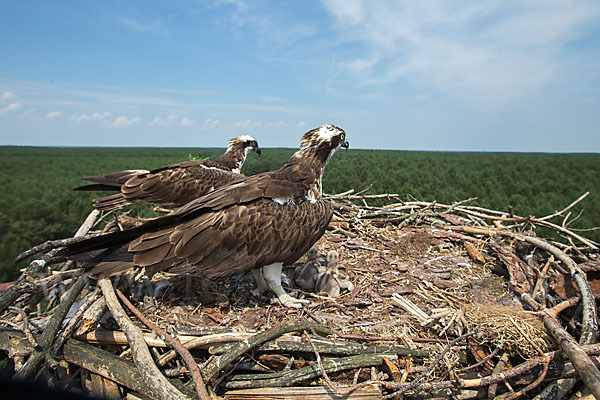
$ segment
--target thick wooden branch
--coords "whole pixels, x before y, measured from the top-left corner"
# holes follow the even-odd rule
[[[19,380],[31,380],[38,371],[40,366],[49,355],[53,343],[64,319],[67,313],[88,281],[87,277],[82,277],[68,291],[55,311],[39,340],[40,351],[35,351],[19,371],[14,375],[12,379]]]
[[[123,294],[117,289],[116,292],[121,300],[143,323],[155,332],[161,337],[169,342],[172,346],[181,356],[191,374],[196,387],[196,392],[201,400],[210,400],[210,397],[208,393],[197,363],[195,361],[189,352],[181,343],[177,337],[169,334],[157,325],[148,320],[140,311],[135,308]]]
[[[248,351],[265,342],[280,336],[286,333],[307,330],[314,330],[320,333],[327,334],[332,334],[332,330],[319,324],[308,322],[302,322],[288,325],[280,325],[263,332],[258,333],[249,339],[238,343],[228,352],[218,357],[210,363],[203,371],[203,375],[207,381],[215,377],[219,371],[232,363],[236,359]]]
[[[322,400],[337,400],[341,399],[348,400],[378,400],[382,398],[381,393],[381,388],[375,384],[367,387],[357,389],[345,396],[340,396],[326,387],[321,386],[293,387],[281,387],[246,389],[231,390],[226,392],[223,396],[228,400],[295,400],[299,399]],[[346,386],[340,386],[341,391],[350,388]]]
[[[85,311],[81,318],[82,322],[81,324],[75,333],[77,335],[82,335],[91,331],[95,329],[99,321],[104,314],[107,310],[106,302],[104,297],[100,297]]]
[[[80,319],[83,314],[91,305],[98,297],[100,292],[99,288],[96,288],[94,291],[88,294],[79,308],[71,317],[69,321],[60,335],[55,341],[52,346],[51,353],[55,357],[63,345],[65,341],[69,338],[74,331],[78,322],[80,322]]]
[[[415,349],[398,346],[366,346],[353,342],[327,341],[313,339],[314,344],[318,352],[324,354],[339,355],[379,354],[383,353],[390,354],[395,354],[399,356],[403,356],[410,355],[414,357],[429,357],[432,353],[431,351],[422,349]],[[282,338],[264,343],[256,347],[256,351],[284,351],[312,353],[313,349],[309,343],[302,341],[300,337],[294,337],[292,338]],[[208,349],[210,354],[222,354],[231,351],[236,344],[227,343],[212,346]]]
[[[111,331],[102,329],[98,329],[87,333],[79,335],[74,335],[74,338],[85,343],[96,344],[108,344],[127,345],[128,343],[127,337],[123,331]],[[147,345],[153,347],[160,347],[164,348],[170,346],[167,342],[153,334],[148,332],[143,332],[142,335]],[[178,335],[178,338],[185,344],[189,341],[198,338],[194,336],[182,335]],[[227,341],[236,340],[226,338],[220,341]]]
[[[153,399],[160,400],[161,398],[145,384],[142,376],[134,364],[118,356],[94,346],[85,344],[71,338],[64,346],[63,351],[64,357],[66,361],[118,383],[123,386],[140,393]],[[178,385],[183,392],[190,394],[182,385]]]
[[[600,372],[586,353],[568,333],[562,327],[551,312],[544,310],[541,314],[545,326],[548,331],[558,343],[562,350],[572,363],[584,383],[597,399],[600,399]]]
[[[162,399],[187,399],[187,397],[170,383],[162,374],[154,362],[143,337],[141,330],[132,323],[122,308],[115,295],[111,281],[105,278],[100,280],[98,284],[101,288],[108,307],[112,315],[126,335],[133,355],[134,361],[140,373],[142,382],[153,392],[155,397]]]
[[[233,389],[266,387],[289,386],[296,383],[321,376],[321,371],[319,365],[316,364],[290,371],[267,374],[234,375],[232,379],[225,384],[226,388]],[[382,365],[384,357],[395,358],[395,355],[385,354],[365,354],[354,356],[332,359],[323,362],[323,367],[327,373],[333,373],[350,369]]]
[[[54,253],[48,253],[40,259],[32,261],[14,284],[7,289],[0,293],[0,313],[4,311],[7,307],[11,305],[27,290],[35,290],[36,285],[32,283],[32,277],[39,273],[46,264],[46,261],[50,258],[54,256]]]
[[[210,334],[194,338],[183,343],[183,345],[186,349],[205,348],[212,348],[211,344],[224,343],[229,345],[233,342],[238,342],[246,340],[252,337],[255,334],[238,332],[224,332],[226,333]],[[163,366],[177,356],[175,350],[171,350],[160,357],[158,361],[159,366]]]

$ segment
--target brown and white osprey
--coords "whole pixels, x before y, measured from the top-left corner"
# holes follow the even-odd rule
[[[120,190],[120,193],[94,199],[94,207],[100,210],[109,210],[127,205],[136,202],[144,202],[169,208],[180,207],[193,200],[219,187],[244,178],[240,172],[249,151],[253,151],[260,155],[261,151],[256,140],[251,135],[242,135],[230,140],[228,148],[224,154],[213,160],[193,160],[170,165],[150,171],[142,170],[129,170],[108,174],[104,176],[93,176],[81,178],[96,183],[75,188],[75,190]]]
[[[235,275],[241,272],[263,268],[266,283],[275,293],[281,303],[287,306],[300,308],[302,301],[295,299],[285,292],[281,284],[281,267],[295,262],[323,235],[334,212],[330,202],[321,199],[323,170],[338,147],[349,148],[344,130],[331,125],[323,125],[304,134],[300,149],[278,170],[256,175],[222,187],[187,204],[172,214],[149,221],[138,227],[95,237],[66,247],[66,255],[89,253],[75,258],[86,261],[91,274],[108,276],[117,274],[135,266],[146,268],[147,275],[166,270],[172,272],[191,271],[209,278]]]

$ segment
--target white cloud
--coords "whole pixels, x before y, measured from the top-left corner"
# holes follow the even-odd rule
[[[62,111],[53,111],[45,114],[46,118],[52,119],[60,117],[63,114]]]
[[[7,107],[0,108],[0,115],[4,114],[5,113],[18,110],[22,108],[22,105],[19,103],[12,103],[6,106]]]
[[[142,119],[139,117],[135,117],[130,119],[124,116],[119,116],[109,125],[112,127],[126,127],[136,123],[140,121]]]
[[[179,123],[180,126],[190,126],[194,125],[194,121],[188,118],[184,117],[184,119],[183,117]]]
[[[7,100],[11,99],[15,97],[15,95],[13,92],[9,91],[4,91],[0,97],[0,100]]]
[[[264,124],[261,123],[263,122],[257,121],[253,121],[249,119],[246,119],[248,120],[235,122],[232,124],[234,127],[243,128],[258,127]]]
[[[523,98],[554,81],[561,70],[564,57],[560,57],[566,46],[592,29],[600,17],[600,2],[589,0],[565,2],[561,0],[507,1],[444,0],[421,2],[410,2],[395,0],[372,2],[365,0],[322,0],[325,7],[334,17],[341,37],[359,47],[353,54],[361,55],[338,61],[338,65],[348,73],[358,76],[360,82],[374,85],[405,81],[416,86],[451,92],[474,101],[484,100],[494,103],[507,103],[514,99]]]
[[[95,120],[103,119],[108,117],[112,115],[112,113],[107,111],[106,111],[101,114],[99,113],[93,113],[92,115],[92,119]]]
[[[301,121],[297,123],[296,126],[297,127],[302,127],[306,125],[306,122],[305,121]]]
[[[176,125],[183,126],[192,126],[195,122],[189,118],[185,117],[179,118],[176,114],[172,114],[165,118],[159,117],[155,117],[152,121],[148,123],[148,126],[171,127]]]
[[[84,114],[76,115],[71,115],[68,119],[68,121],[79,123],[83,122],[87,120],[102,120],[112,115],[112,113],[107,111],[106,111],[102,113],[96,113],[96,112],[91,115]]]
[[[166,118],[156,117],[147,125],[151,126],[157,126],[166,127],[171,126],[177,123],[178,119],[177,115],[171,114],[173,115],[170,115]]]
[[[206,128],[212,129],[217,128],[221,126],[221,124],[220,120],[216,119],[207,118],[204,122],[203,126]]]

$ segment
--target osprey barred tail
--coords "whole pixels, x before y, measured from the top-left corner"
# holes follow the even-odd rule
[[[214,160],[200,160],[188,161],[170,165],[150,171],[142,170],[129,170],[108,174],[104,176],[93,176],[81,178],[96,183],[75,188],[74,190],[119,190],[117,194],[101,197],[94,200],[94,207],[100,210],[108,210],[124,206],[136,202],[144,202],[170,208],[179,207],[219,187],[244,178],[240,173],[248,152],[253,151],[260,155],[261,151],[256,140],[248,135],[242,135],[230,140],[229,145],[225,153]]]
[[[323,171],[334,152],[341,147],[348,148],[346,133],[340,128],[330,125],[323,125],[304,134],[300,148],[281,168],[224,186],[187,204],[172,214],[152,220],[138,227],[92,238],[66,247],[67,255],[86,254],[72,258],[86,261],[85,267],[90,269],[91,274],[108,276],[117,274],[135,266],[145,267],[148,274],[166,270],[171,272],[190,271],[206,277],[224,277],[263,267],[266,283],[275,292],[282,304],[293,307],[300,307],[302,302],[289,296],[281,286],[280,276],[282,265],[291,264],[301,257],[324,233],[334,211],[329,201],[321,200]]]

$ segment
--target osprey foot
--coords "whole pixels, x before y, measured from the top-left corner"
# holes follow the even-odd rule
[[[308,304],[310,300],[298,299],[297,299],[293,297],[286,293],[282,295],[277,297],[278,298],[273,298],[274,301],[279,303],[287,307],[298,309],[302,308],[304,304]]]

